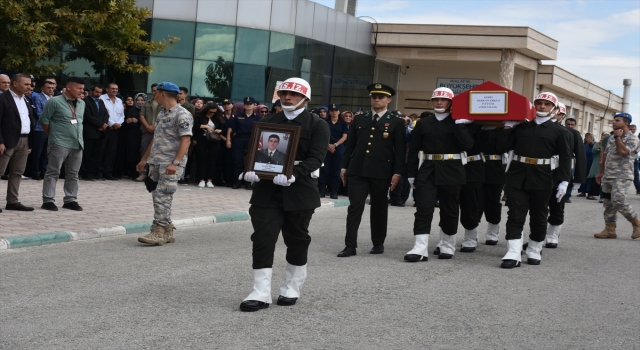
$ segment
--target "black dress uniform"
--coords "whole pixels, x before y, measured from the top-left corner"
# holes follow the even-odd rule
[[[499,224],[501,221],[501,212],[502,208],[501,197],[502,191],[506,180],[505,169],[503,162],[503,154],[497,150],[497,145],[498,137],[503,131],[497,128],[490,129],[483,127],[478,136],[478,142],[484,144],[485,172],[485,178],[483,186],[484,195],[483,208],[483,213],[488,224],[487,229],[485,244],[490,245],[496,245],[499,237]]]
[[[583,139],[578,131],[570,128],[563,127],[565,131],[571,151],[571,156],[575,159],[574,166],[572,170],[572,180],[569,185],[570,186],[574,183],[585,183],[586,179],[586,155],[584,147]],[[557,248],[558,239],[564,219],[565,199],[564,197],[558,202],[554,195],[549,198],[549,215],[548,220],[549,226],[547,230],[545,247],[550,248]],[[560,178],[554,178],[554,191],[556,191],[561,181],[567,181]],[[571,186],[566,190],[571,191]]]
[[[479,140],[482,125],[474,123],[465,126],[474,139],[473,147],[467,151],[467,163],[464,167],[465,169],[466,183],[462,186],[460,194],[460,222],[465,230],[465,235],[461,245],[461,252],[474,252],[477,246],[477,228],[482,216],[482,207],[484,199],[483,185],[485,178],[485,169],[483,155],[485,144]]]
[[[437,196],[439,198],[441,239],[443,239],[443,233],[448,236],[453,236],[457,233],[460,201],[460,189],[466,182],[465,168],[461,159],[461,153],[473,148],[474,140],[464,124],[457,124],[449,115],[440,122],[434,114],[423,113],[412,132],[407,165],[407,173],[409,178],[414,178],[414,196],[416,203],[416,210],[413,230],[415,235],[430,234],[434,210]],[[425,155],[424,161],[418,170],[419,161],[418,156],[419,151],[423,151]],[[453,252],[445,253],[439,252],[440,258],[452,258]],[[410,256],[409,252],[404,260],[413,261]]]
[[[549,120],[540,124],[534,122],[522,123],[511,129],[504,130],[498,141],[498,151],[503,153],[513,149],[515,159],[510,163],[507,175],[505,189],[508,199],[507,204],[509,208],[506,230],[506,237],[510,249],[503,259],[502,267],[507,268],[519,266],[522,246],[522,235],[527,213],[529,212],[531,233],[529,237],[531,241],[543,242],[546,234],[546,223],[548,212],[548,204],[554,185],[554,180],[570,181],[571,159],[570,149],[564,128]],[[559,155],[559,166],[555,171],[551,171],[550,160],[554,155]],[[540,260],[535,261],[529,260],[530,264],[539,264]]]
[[[365,205],[366,197],[370,194],[370,213],[371,237],[374,248],[382,248],[387,233],[388,203],[387,196],[392,176],[403,174],[406,145],[405,123],[403,119],[394,116],[387,110],[381,116],[372,111],[355,116],[350,128],[350,133],[341,166],[342,169],[347,169],[349,199],[350,203],[347,216],[345,246],[357,248],[357,235]],[[373,121],[374,115],[378,115],[377,121]]]

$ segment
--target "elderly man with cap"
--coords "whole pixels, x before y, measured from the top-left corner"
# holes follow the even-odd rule
[[[573,189],[578,189],[582,183],[586,182],[586,157],[583,140],[579,132],[573,128],[565,127],[564,129],[567,136],[570,149],[570,153],[572,157],[572,177]],[[549,202],[549,211],[548,224],[545,242],[545,248],[557,248],[559,237],[564,219],[564,211],[567,195],[571,192],[571,188],[566,189],[568,193],[560,202],[556,198],[550,197]],[[566,116],[566,106],[562,103],[558,101],[558,110],[555,120],[559,125]],[[554,183],[554,190],[557,191],[560,182],[556,180]]]
[[[326,120],[329,125],[330,131],[330,139],[327,153],[322,167],[320,172],[319,185],[319,197],[325,197],[325,190],[328,185],[330,191],[330,198],[334,199],[338,199],[338,190],[340,186],[340,168],[343,157],[345,147],[344,143],[346,142],[349,132],[348,124],[343,120],[340,114],[340,105],[333,103],[329,105],[329,116]]]
[[[558,99],[555,94],[548,92],[541,92],[534,101],[537,116],[530,122],[519,124],[515,121],[507,121],[503,132],[498,141],[498,153],[513,150],[507,167],[506,192],[508,199],[507,204],[509,208],[506,226],[506,239],[508,243],[508,250],[502,261],[501,268],[520,267],[523,236],[523,229],[528,212],[530,217],[530,239],[526,252],[528,265],[537,265],[541,264],[541,252],[546,233],[547,225],[548,205],[555,183],[559,183],[555,195],[556,201],[563,201],[571,175],[571,150],[565,129],[552,121],[558,109]],[[557,162],[553,157],[558,154]]]
[[[253,125],[253,123],[262,119],[254,111],[257,103],[253,97],[246,97],[243,99],[244,107],[244,112],[236,115],[235,118],[228,120],[228,125],[226,147],[233,149],[234,165],[234,177],[236,178],[243,172],[245,151],[248,146]],[[231,187],[234,189],[239,189],[242,185],[242,180],[237,178],[235,184]],[[251,190],[251,184],[246,181],[245,186],[246,190]],[[234,139],[232,144],[231,140],[232,134],[236,134]]]
[[[154,210],[154,219],[149,234],[138,238],[138,242],[155,245],[162,245],[166,243],[174,243],[175,239],[173,235],[174,226],[170,218],[173,195],[176,191],[178,186],[178,180],[184,170],[187,160],[187,153],[192,135],[193,119],[192,114],[178,103],[178,95],[180,91],[177,85],[170,82],[161,82],[156,87],[157,91],[154,100],[164,108],[157,116],[154,126],[153,138],[141,160],[135,169],[140,173],[148,162],[149,168],[149,173],[145,181],[147,188],[152,194]]]
[[[640,151],[640,142],[637,136],[630,132],[629,127],[632,121],[632,116],[628,113],[619,113],[614,116],[613,127],[614,131],[613,137],[609,137],[603,156],[603,165],[595,180],[601,184],[604,201],[604,211],[605,229],[601,232],[594,235],[595,238],[606,239],[617,239],[616,228],[617,212],[621,213],[633,226],[632,239],[640,238],[640,219],[637,214],[626,201],[626,194],[633,181],[634,159]]]
[[[268,307],[272,303],[271,290],[272,268],[276,243],[280,232],[287,247],[286,258],[287,262],[277,304],[283,306],[293,306],[297,301],[307,275],[307,254],[311,239],[308,228],[315,209],[320,206],[320,200],[317,194],[317,176],[313,175],[320,167],[325,156],[329,139],[329,128],[326,122],[317,117],[310,115],[304,108],[311,98],[311,86],[302,78],[289,78],[281,84],[278,94],[282,102],[283,111],[262,119],[260,123],[267,123],[300,127],[300,138],[295,154],[295,163],[292,176],[288,178],[283,174],[276,175],[272,180],[262,180],[252,171],[244,173],[243,179],[253,184],[253,190],[249,212],[254,232],[251,236],[253,261],[252,265],[254,279],[253,290],[240,305],[240,310],[248,312],[257,311]]]
[[[345,152],[347,156],[343,157],[340,176],[344,186],[348,183],[350,203],[346,223],[345,248],[339,253],[337,257],[348,257],[356,254],[358,229],[361,221],[367,196],[370,195],[370,216],[371,238],[373,246],[369,254],[382,254],[384,250],[384,243],[387,233],[388,211],[388,203],[387,194],[389,189],[393,190],[399,182],[405,166],[406,139],[404,119],[393,115],[387,108],[396,91],[391,87],[384,84],[374,83],[366,87],[370,93],[372,111],[356,116],[352,122]]]
[[[438,247],[434,253],[441,259],[449,259],[454,257],[459,214],[461,188],[467,182],[464,165],[466,160],[465,152],[473,147],[475,141],[465,125],[472,122],[468,120],[452,120],[451,115],[451,105],[454,94],[449,88],[441,87],[433,91],[431,99],[435,114],[430,116],[425,112],[416,124],[411,136],[407,166],[409,182],[414,188],[416,208],[413,232],[415,239],[414,247],[403,258],[409,262],[428,261],[428,244],[436,199],[439,198],[440,218],[440,236]],[[420,167],[418,153],[424,151],[424,161]]]

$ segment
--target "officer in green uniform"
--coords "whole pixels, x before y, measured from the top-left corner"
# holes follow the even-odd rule
[[[408,181],[414,188],[414,196],[416,203],[416,210],[413,230],[415,241],[414,247],[403,257],[407,262],[428,261],[428,243],[436,200],[439,197],[440,219],[440,240],[435,253],[441,259],[450,259],[454,256],[458,224],[461,188],[466,182],[464,163],[466,159],[463,153],[472,148],[474,141],[465,124],[470,124],[470,120],[453,120],[450,115],[453,93],[450,89],[442,87],[434,90],[431,99],[436,114],[429,115],[426,111],[416,124],[411,136],[407,166]],[[421,150],[424,154],[424,161],[420,167],[418,155]]]
[[[506,184],[507,204],[509,208],[506,226],[506,239],[508,243],[508,250],[502,261],[501,268],[512,268],[521,266],[521,258],[523,229],[528,212],[530,217],[530,240],[526,249],[527,261],[529,265],[539,265],[541,261],[541,250],[546,235],[548,208],[548,202],[553,190],[554,181],[560,181],[555,196],[557,201],[563,200],[571,175],[571,156],[569,142],[564,128],[551,120],[558,109],[558,100],[554,93],[544,92],[537,96],[534,102],[537,115],[533,122],[519,124],[515,122],[505,122],[504,132],[499,136],[497,148],[500,153],[513,150],[507,172]],[[558,155],[558,165],[554,172],[555,164],[554,155]]]
[[[342,161],[340,177],[344,185],[348,183],[350,204],[348,210],[346,226],[345,249],[339,253],[337,257],[348,257],[356,254],[358,228],[360,224],[367,196],[370,195],[370,211],[371,237],[373,244],[372,254],[380,254],[384,252],[384,243],[387,231],[388,207],[388,201],[387,196],[389,189],[393,190],[400,180],[405,164],[406,141],[405,124],[403,119],[393,115],[388,109],[388,105],[395,94],[395,90],[391,87],[384,84],[375,83],[367,86],[371,99],[372,111],[355,117],[350,128],[350,134]]]

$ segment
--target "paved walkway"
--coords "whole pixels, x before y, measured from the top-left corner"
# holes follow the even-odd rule
[[[63,180],[58,181],[56,193],[56,202],[60,211],[54,212],[41,209],[42,199],[42,181],[26,180],[21,181],[19,200],[25,205],[32,206],[36,209],[30,212],[10,211],[4,209],[6,194],[7,181],[0,181],[0,207],[4,210],[0,214],[0,238],[10,242],[21,237],[29,237],[39,234],[78,232],[84,232],[87,239],[107,235],[139,232],[147,230],[153,218],[152,198],[143,184],[126,179],[115,181],[80,182],[78,203],[83,207],[84,211],[78,212],[62,208],[63,188]],[[196,225],[225,221],[231,221],[235,218],[230,216],[248,212],[251,191],[240,189],[233,190],[226,187],[200,188],[192,184],[188,186],[180,186],[174,197],[172,208],[172,220],[183,226],[195,225],[190,219],[202,219]],[[66,234],[62,240],[60,236],[51,236],[46,239],[64,241],[80,239]],[[325,198],[322,206],[332,206],[335,202]],[[245,214],[238,219],[247,220],[249,216]],[[115,231],[109,234],[104,233],[109,230]],[[187,220],[191,225],[184,225]]]

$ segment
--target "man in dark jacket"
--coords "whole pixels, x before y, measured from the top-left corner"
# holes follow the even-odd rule
[[[329,125],[319,118],[311,115],[304,109],[311,96],[311,88],[305,80],[298,78],[291,78],[284,81],[279,88],[278,94],[282,103],[283,111],[264,118],[259,122],[300,127],[300,137],[295,156],[296,165],[290,178],[282,174],[276,175],[272,181],[259,179],[253,171],[240,174],[241,178],[254,185],[249,212],[254,231],[251,237],[253,244],[253,260],[254,282],[253,291],[240,305],[240,311],[257,311],[268,307],[271,302],[271,280],[275,246],[281,230],[287,250],[286,256],[287,264],[277,303],[282,306],[290,306],[295,304],[300,296],[300,290],[307,276],[307,252],[311,240],[308,229],[311,218],[316,208],[321,205],[317,190],[317,174],[328,148],[329,138]]]
[[[94,181],[98,175],[98,162],[104,138],[104,132],[108,127],[109,115],[105,106],[104,102],[100,97],[102,94],[102,85],[94,85],[90,91],[88,96],[84,98],[86,108],[84,113],[83,126],[84,149],[81,169],[81,173],[84,180]]]
[[[380,254],[384,252],[383,244],[387,235],[388,203],[387,194],[389,189],[393,190],[399,182],[405,166],[406,138],[404,119],[393,114],[387,108],[396,92],[392,87],[383,84],[375,83],[367,86],[371,99],[372,111],[355,117],[350,128],[350,133],[341,166],[340,176],[345,187],[348,180],[350,206],[349,204],[346,226],[345,248],[339,253],[337,257],[348,257],[356,254],[358,228],[360,224],[367,196],[370,195],[370,214],[372,249],[370,254]]]
[[[31,152],[36,119],[33,109],[28,101],[26,96],[31,90],[32,81],[29,75],[23,74],[16,74],[11,80],[11,88],[4,93],[0,95],[0,174],[4,174],[7,164],[10,168],[7,190],[7,203],[5,208],[9,210],[32,211],[33,207],[25,206],[19,202],[18,197],[21,178],[26,166],[28,155]]]

